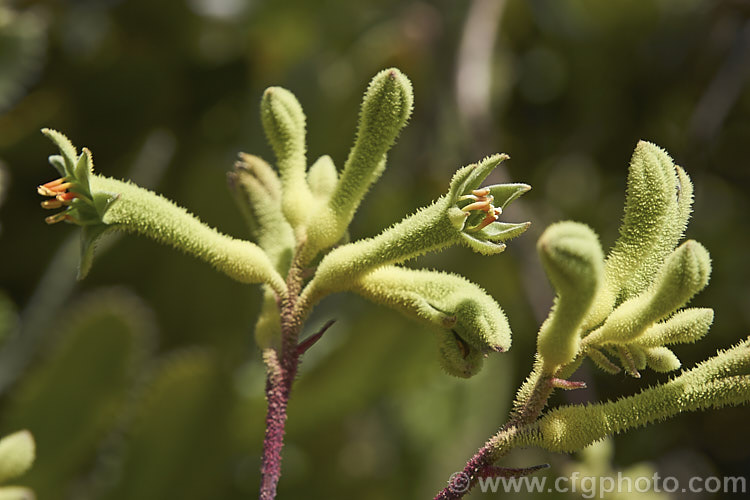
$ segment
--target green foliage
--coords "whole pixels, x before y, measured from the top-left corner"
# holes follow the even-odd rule
[[[3,343],[7,335],[15,329],[17,322],[17,314],[14,305],[4,292],[0,290],[0,346]]]
[[[97,294],[68,312],[69,319],[61,324],[56,344],[42,363],[36,366],[15,390],[5,410],[3,429],[27,428],[33,433],[41,451],[27,481],[41,498],[52,498],[69,487],[73,476],[92,458],[99,442],[119,421],[120,415],[126,407],[134,383],[142,369],[148,347],[152,341],[152,327],[140,304],[127,295],[115,291]]]
[[[105,485],[97,497],[104,500],[129,499],[158,500],[170,497],[199,500],[216,496],[218,485],[223,483],[224,466],[216,455],[226,444],[226,427],[228,382],[221,372],[217,359],[208,352],[193,350],[173,354],[159,363],[138,395],[126,441],[117,460],[117,471],[110,472],[116,479]]]
[[[18,12],[11,9],[9,5],[0,5],[0,66],[3,70],[0,74],[0,112],[4,111],[14,103],[24,92],[29,82],[35,76],[44,60],[46,31],[47,25],[43,16],[36,11]]]

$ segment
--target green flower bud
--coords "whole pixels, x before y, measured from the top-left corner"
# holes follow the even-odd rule
[[[482,366],[485,355],[480,351],[470,346],[459,336],[452,332],[444,332],[441,336],[439,346],[439,359],[441,367],[449,374],[461,378],[468,378],[478,373]]]
[[[295,246],[294,232],[282,212],[282,193],[281,183],[277,175],[267,163],[257,156],[241,154],[240,159],[235,165],[234,171],[227,173],[230,188],[240,209],[247,221],[254,239],[262,249],[266,252],[280,274],[285,275],[288,271]]]
[[[663,373],[676,370],[681,367],[681,363],[679,359],[669,348],[662,346],[647,348],[645,351],[646,359],[648,366],[655,371]]]
[[[692,343],[703,337],[708,331],[713,321],[714,313],[711,308],[689,308],[678,312],[665,322],[658,323],[650,327],[634,341],[639,345],[646,347],[655,347],[667,344],[684,343]]]
[[[679,177],[675,166],[668,154],[656,145],[641,140],[637,145],[631,161],[628,182],[628,187],[623,224],[620,230],[620,237],[616,242],[607,262],[607,276],[620,285],[624,297],[627,298],[647,288],[666,257],[673,250],[686,227],[691,196],[682,196],[682,190],[692,192],[689,179],[682,171]],[[680,207],[680,200],[688,202],[686,207]]]
[[[324,155],[319,158],[310,168],[307,175],[307,181],[314,197],[323,202],[327,203],[338,182],[338,174],[334,163],[330,156]]]
[[[406,269],[394,266],[385,266],[360,276],[348,284],[348,289],[365,297],[374,302],[387,305],[444,331],[452,332],[466,348],[462,352],[476,351],[481,355],[508,350],[511,343],[510,328],[503,310],[482,288],[460,276],[434,271]],[[453,336],[444,337],[444,344],[454,346],[457,342]]]
[[[391,68],[379,72],[371,81],[363,98],[356,139],[347,159],[340,177],[327,205],[320,208],[312,218],[317,222],[308,228],[308,251],[312,254],[337,243],[347,229],[359,205],[372,184],[379,178],[385,167],[386,155],[410,117],[413,105],[413,92],[410,80],[397,69]]]
[[[541,327],[537,342],[538,353],[543,358],[545,373],[553,373],[556,367],[571,362],[578,352],[581,333],[579,327],[593,300],[603,275],[604,257],[596,234],[588,226],[573,222],[562,222],[550,226],[539,239],[537,246],[538,251],[548,277],[557,292],[556,302],[549,317]]]
[[[624,217],[619,237],[607,258],[605,267],[606,283],[601,289],[595,306],[584,323],[584,329],[590,329],[601,323],[618,303],[640,293],[649,287],[665,259],[677,245],[685,230],[690,214],[692,202],[692,183],[683,169],[675,165],[667,153],[656,145],[640,140],[633,154],[630,165]]]
[[[345,165],[334,195],[331,199],[331,206],[339,217],[351,219],[358,205],[373,182],[381,175],[385,165],[385,156],[410,116],[413,104],[413,94],[411,81],[397,69],[391,68],[379,72],[371,81],[363,99],[356,139]]]
[[[14,433],[4,437],[0,441],[0,483],[19,476],[28,470],[34,461],[35,457],[35,445],[33,437],[29,431],[23,430]]]
[[[264,130],[277,158],[277,166],[280,172],[283,186],[283,212],[294,228],[304,225],[307,219],[312,199],[306,180],[306,139],[305,116],[301,106],[294,95],[289,91],[280,87],[269,87],[264,93],[261,103],[261,118]]]
[[[621,368],[613,363],[605,354],[595,348],[588,347],[586,351],[586,355],[593,361],[596,366],[607,373],[612,374],[616,374],[620,372]]]
[[[677,309],[685,305],[690,299],[707,285],[709,279],[711,267],[709,254],[703,246],[693,240],[688,240],[679,247],[668,257],[650,289],[638,296],[623,303],[612,313],[604,324],[586,338],[586,342],[592,345],[603,342],[627,343],[637,338],[652,324],[671,314]]]

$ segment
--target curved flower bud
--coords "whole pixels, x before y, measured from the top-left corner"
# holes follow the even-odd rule
[[[519,184],[478,189],[481,183],[497,165],[506,159],[508,155],[494,155],[474,164],[460,169],[453,177],[448,194],[384,231],[380,235],[338,247],[325,256],[318,268],[313,284],[315,294],[323,290],[329,293],[342,288],[343,284],[356,278],[363,273],[384,265],[400,263],[432,251],[436,251],[451,245],[463,244],[478,252],[489,255],[502,252],[505,248],[504,241],[519,235],[528,228],[529,223],[507,224],[496,221],[503,206],[530,189],[529,185]],[[497,201],[497,207],[491,193],[493,188],[505,197]]]
[[[556,302],[549,316],[541,328],[538,336],[537,345],[538,352],[543,361],[543,370],[547,373],[553,373],[557,367],[572,361],[578,352],[581,334],[579,327],[596,294],[603,276],[604,258],[596,233],[586,225],[573,222],[561,222],[548,227],[538,241],[537,248],[548,277],[557,292]]]
[[[289,269],[295,244],[294,234],[291,226],[282,213],[282,189],[280,180],[270,165],[259,157],[242,153],[233,171],[227,174],[230,189],[234,194],[239,207],[247,221],[254,239],[262,249],[266,252],[280,274],[285,275]]]
[[[685,305],[690,299],[707,285],[711,269],[710,258],[706,249],[699,243],[693,240],[688,240],[675,250],[665,262],[653,284],[646,292],[623,303],[612,313],[602,326],[586,337],[587,344],[594,345],[604,342],[627,343],[637,338],[652,324],[671,314],[677,309]]]
[[[338,174],[334,163],[330,156],[324,154],[311,166],[307,174],[307,181],[310,187],[311,192],[316,199],[323,201],[327,203],[335,188],[338,181]]]
[[[426,270],[415,270],[392,266],[386,266],[360,276],[349,284],[348,290],[355,292],[377,303],[382,303],[441,330],[440,349],[443,367],[454,376],[467,377],[479,371],[483,357],[491,352],[501,352],[509,349],[511,342],[510,328],[504,313],[496,301],[477,285],[458,275]]]
[[[62,157],[54,157],[51,161],[65,176],[59,180],[39,186],[38,190],[42,195],[55,196],[56,201],[62,199],[65,210],[55,215],[51,222],[62,220],[84,226],[82,233],[81,264],[78,278],[84,277],[90,265],[94,247],[98,238],[107,231],[115,229],[144,235],[177,248],[208,262],[232,278],[245,283],[265,283],[273,287],[274,291],[281,296],[286,295],[286,285],[280,274],[276,271],[265,253],[255,244],[229,237],[204,224],[184,209],[163,197],[130,183],[92,174],[91,154],[86,151],[75,160],[75,149],[63,134],[45,129],[44,133],[61,148]]]
[[[283,206],[284,214],[294,228],[302,225],[307,219],[308,209],[313,199],[306,181],[306,119],[300,104],[291,92],[281,87],[270,87],[265,90],[261,102],[261,119],[266,136],[274,151],[283,186]]]

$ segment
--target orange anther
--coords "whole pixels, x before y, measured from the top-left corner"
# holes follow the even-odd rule
[[[485,188],[481,188],[476,190],[473,190],[472,193],[476,196],[481,197],[486,196],[490,194],[490,189],[486,187]]]

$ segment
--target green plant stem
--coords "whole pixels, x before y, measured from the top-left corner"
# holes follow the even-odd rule
[[[450,500],[461,499],[476,485],[480,477],[487,475],[486,471],[493,471],[492,466],[497,460],[506,455],[515,447],[516,437],[520,436],[526,429],[538,419],[554,389],[553,376],[542,376],[536,368],[529,378],[534,380],[533,387],[526,398],[521,403],[506,424],[477,451],[461,471],[453,475],[449,484],[435,496],[433,500]],[[532,468],[528,471],[539,470]]]

